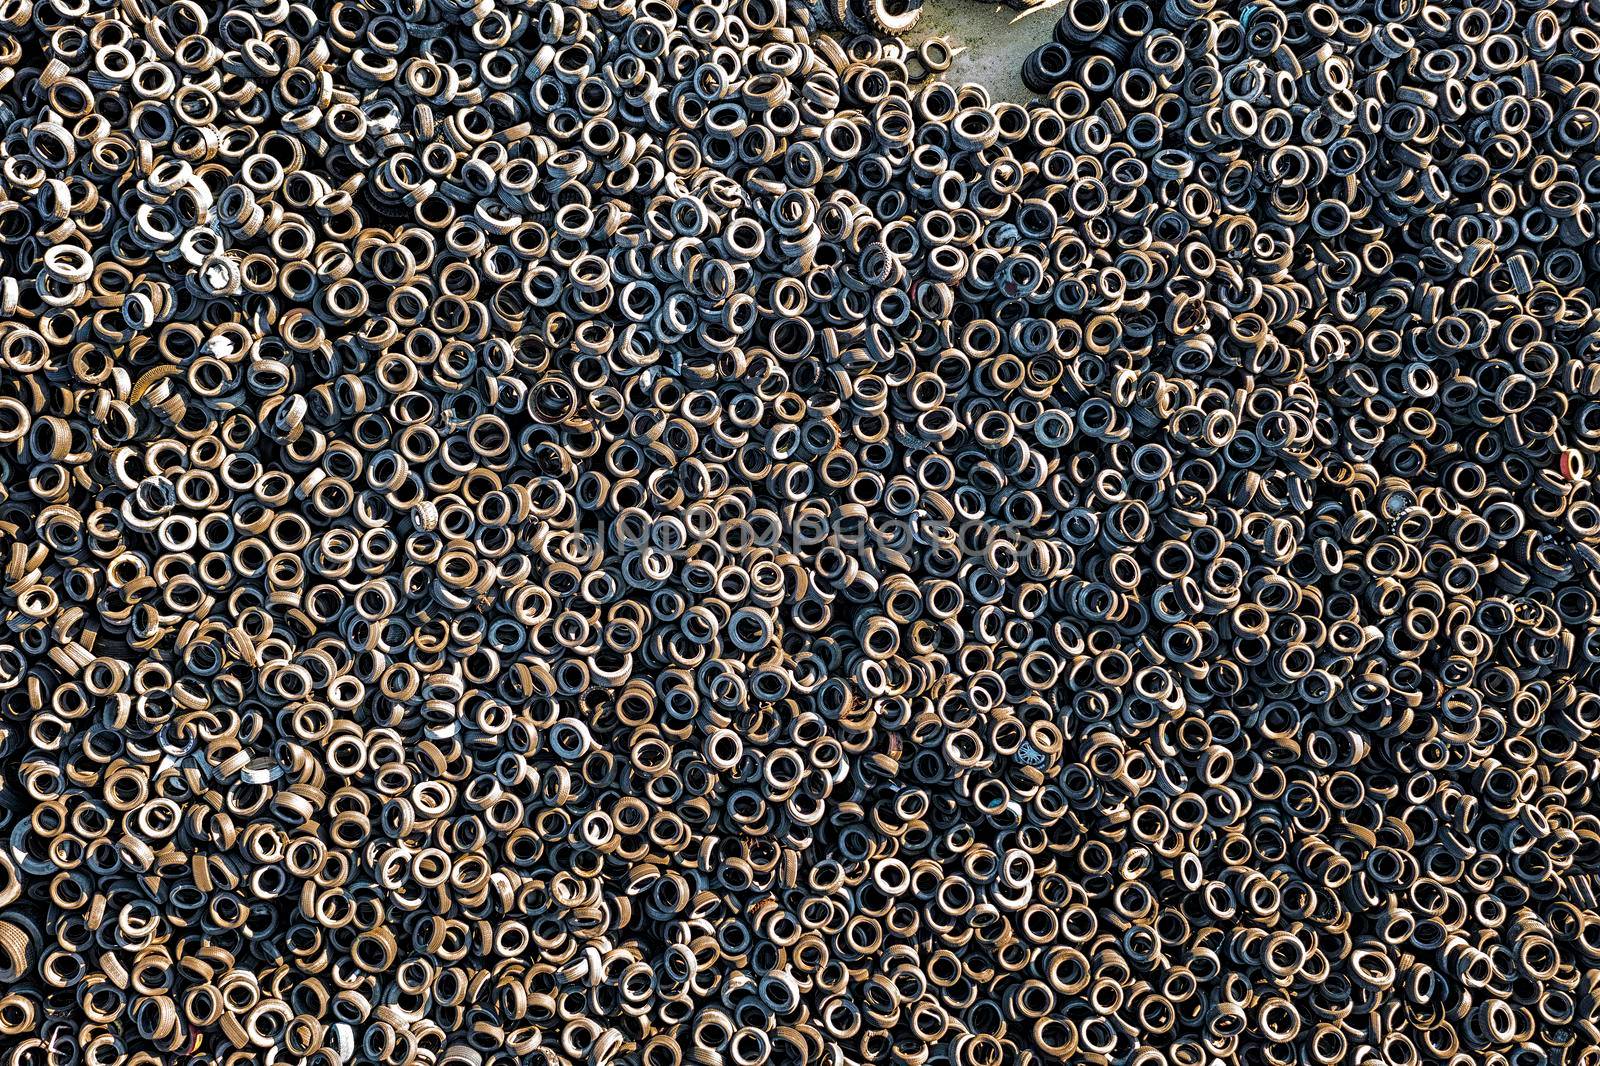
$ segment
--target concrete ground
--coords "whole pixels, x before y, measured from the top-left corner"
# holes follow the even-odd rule
[[[985,85],[993,99],[1026,102],[1032,95],[1021,82],[1020,71],[1024,59],[1035,47],[1048,41],[1059,12],[1049,10],[1060,0],[1052,0],[1024,12],[975,0],[927,0],[919,22],[906,39],[911,43],[943,35],[958,53],[944,79],[954,84],[970,81]]]

